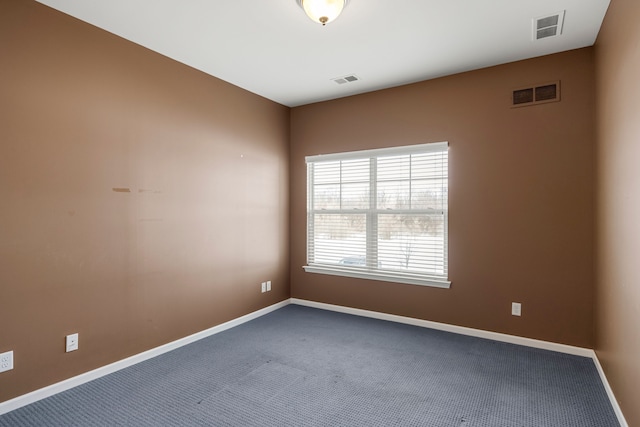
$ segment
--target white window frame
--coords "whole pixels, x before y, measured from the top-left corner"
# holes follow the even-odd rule
[[[434,276],[412,272],[392,271],[377,268],[374,261],[367,260],[368,266],[354,267],[332,264],[319,264],[313,262],[313,223],[314,214],[318,212],[313,210],[313,169],[311,165],[319,162],[344,160],[371,159],[372,168],[370,174],[372,197],[376,198],[376,169],[374,165],[377,157],[397,156],[433,152],[448,152],[448,142],[439,142],[407,146],[308,156],[305,159],[308,166],[307,183],[307,265],[303,266],[306,272],[375,280],[416,285],[430,286],[441,288],[450,288],[451,283],[448,277],[448,200],[442,212],[444,223],[444,276]],[[367,224],[367,251],[377,244],[377,230]],[[363,209],[361,213],[378,216],[377,209]],[[398,213],[412,213],[397,210]]]

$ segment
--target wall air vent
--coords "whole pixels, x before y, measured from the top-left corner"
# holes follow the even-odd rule
[[[560,101],[560,81],[559,81],[521,88],[519,88],[512,91],[511,102],[511,108],[534,105],[545,103]]]
[[[562,33],[565,10],[552,15],[536,18],[533,21],[533,39],[536,40],[557,36]]]
[[[352,83],[361,79],[355,75],[350,75],[346,76],[330,79],[338,84]]]

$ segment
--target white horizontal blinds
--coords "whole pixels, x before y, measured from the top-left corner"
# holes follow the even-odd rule
[[[378,209],[377,258],[380,268],[447,278],[447,231],[446,222],[448,191],[448,166],[447,151],[395,156],[377,157],[377,189]]]
[[[383,274],[428,276],[438,280],[447,280],[447,226],[448,168],[447,143],[433,144],[308,157],[308,264],[378,271]]]
[[[370,184],[370,167],[368,159],[356,159],[313,163],[309,165],[312,172],[312,183],[309,188],[313,202],[310,206],[309,220],[308,254],[313,254],[313,259],[309,256],[308,262],[316,264],[357,265],[364,262],[366,251],[366,214],[370,206],[369,196]]]

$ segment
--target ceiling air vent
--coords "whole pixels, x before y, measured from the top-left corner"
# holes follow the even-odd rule
[[[351,83],[360,80],[356,75],[350,75],[346,76],[332,79],[330,79],[338,84],[340,84]]]
[[[512,91],[511,104],[512,108],[517,107],[533,105],[544,103],[555,102],[560,101],[560,81],[555,81],[557,82],[546,83],[533,86],[516,89]]]
[[[534,32],[533,36],[534,40],[539,40],[545,38],[557,36],[562,33],[563,23],[565,11],[564,11],[548,16],[536,18],[533,21],[533,26]]]

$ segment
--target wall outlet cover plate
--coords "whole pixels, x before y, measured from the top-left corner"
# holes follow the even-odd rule
[[[66,338],[66,352],[70,352],[73,351],[78,350],[78,333],[74,333],[76,334],[67,335]]]
[[[521,316],[521,303],[512,302],[512,315],[517,316]]]
[[[4,353],[0,354],[0,372],[3,372],[8,371],[13,369],[13,351],[9,351]]]

